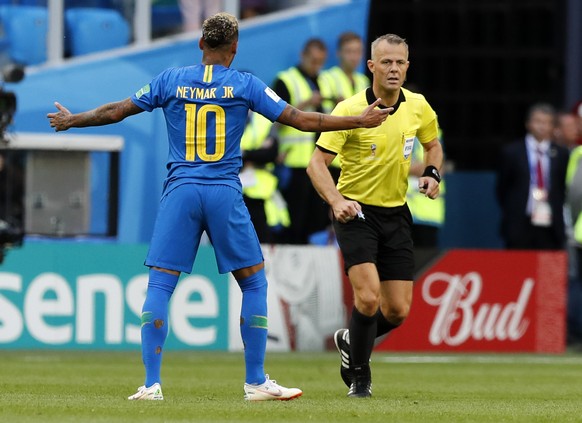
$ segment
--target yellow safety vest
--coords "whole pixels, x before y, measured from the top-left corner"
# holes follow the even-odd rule
[[[264,206],[267,219],[267,224],[272,227],[280,225],[287,227],[291,224],[286,204],[277,190],[278,179],[271,171],[272,166],[269,168],[246,168],[242,171],[245,175],[244,180],[253,181],[246,185],[243,182],[243,191],[244,195],[250,198],[264,200],[265,204]],[[253,113],[241,139],[241,150],[254,150],[259,149],[264,141],[269,135],[273,123],[263,116],[257,113]]]
[[[434,200],[430,199],[418,191],[418,177],[410,176],[406,198],[411,213],[415,224],[418,224],[441,227],[444,223],[445,217],[445,183],[443,178],[440,184],[440,195]],[[413,152],[413,161],[423,161],[423,149],[417,138],[414,143]]]
[[[333,110],[338,99],[346,99],[363,90],[370,86],[370,82],[367,76],[358,72],[354,72],[353,76],[353,82],[339,66],[335,66],[322,72],[319,78],[320,82],[321,95],[326,99],[323,103],[325,113],[329,113]]]
[[[577,172],[580,171],[579,167],[580,161],[582,158],[582,146],[574,148],[571,152],[567,168],[566,177],[566,186],[569,191],[571,186],[571,185]],[[572,223],[573,225],[574,239],[578,244],[582,244],[582,210],[577,216]]]
[[[315,146],[314,134],[309,132],[304,132],[286,125],[281,125],[278,135],[280,152],[285,154],[284,165],[291,168],[307,168]],[[313,95],[313,91],[308,82],[296,67],[292,67],[279,73],[278,78],[285,84],[290,95],[290,99],[289,103],[294,106],[310,99]]]

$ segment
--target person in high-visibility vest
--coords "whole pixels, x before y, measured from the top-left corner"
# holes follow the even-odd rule
[[[425,167],[423,156],[423,150],[418,139],[415,139],[413,149],[411,167],[410,165],[408,188],[406,196],[406,200],[413,219],[412,232],[414,246],[420,248],[437,248],[439,240],[439,232],[444,224],[445,218],[445,182],[442,178],[440,185],[440,194],[437,198],[433,199],[428,198],[418,190],[418,178],[421,177]],[[439,140],[441,140],[441,131],[439,131]]]
[[[326,70],[322,71],[320,75],[321,87],[321,93],[324,98],[323,105],[326,112],[330,113],[338,102],[350,97],[370,86],[369,78],[358,70],[361,65],[364,54],[364,50],[362,38],[356,33],[349,31],[341,34],[338,40],[337,51],[338,65]]]
[[[303,132],[289,126],[280,126],[278,131],[279,151],[279,162],[289,174],[287,186],[281,187],[281,191],[286,201],[291,221],[290,226],[281,241],[290,244],[306,244],[310,234],[325,229],[329,222],[328,213],[328,207],[321,199],[312,186],[306,172],[307,167],[315,146],[315,141],[320,134]],[[283,71],[278,74],[273,86],[274,91],[284,100],[300,110],[323,112],[322,97],[320,90],[321,82],[319,78],[320,72],[327,58],[327,48],[322,40],[314,38],[307,41],[302,51],[300,63]]]
[[[240,175],[241,182],[243,186],[243,197],[259,239],[260,243],[272,243],[276,241],[275,232],[290,225],[290,220],[286,204],[278,189],[278,178],[273,174],[274,162],[278,153],[278,144],[273,128],[273,123],[261,115],[253,112],[249,116],[241,141],[241,145],[243,165]]]
[[[582,304],[582,146],[578,146],[572,150],[569,159],[566,175],[566,187],[567,191],[566,200],[566,209],[565,218],[567,225],[569,266],[568,298],[567,311],[567,336],[569,344],[582,344],[582,313],[580,312]]]
[[[323,99],[323,108],[326,113],[330,113],[338,102],[350,97],[370,86],[369,78],[357,70],[361,66],[364,53],[364,48],[362,38],[355,32],[348,31],[341,34],[338,40],[336,53],[338,60],[338,65],[326,70],[322,71],[319,77],[321,92]],[[339,157],[336,157],[332,163],[329,170],[336,183],[339,179],[340,167]]]

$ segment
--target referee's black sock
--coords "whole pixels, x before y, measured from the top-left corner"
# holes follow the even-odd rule
[[[361,313],[354,307],[353,308],[349,326],[350,346],[350,353],[352,365],[354,367],[364,365],[368,365],[373,347],[377,329],[377,319],[376,315],[371,316],[367,316]]]
[[[376,338],[386,334],[388,333],[399,326],[392,323],[388,321],[381,311],[380,307],[376,313],[377,325]]]

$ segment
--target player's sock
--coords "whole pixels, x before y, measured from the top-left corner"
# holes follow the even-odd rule
[[[350,354],[352,363],[352,367],[356,367],[364,365],[368,365],[376,336],[377,328],[377,319],[376,315],[371,316],[367,316],[361,313],[354,306],[353,309],[349,325],[350,347]]]
[[[399,326],[392,323],[388,321],[381,311],[381,309],[379,308],[376,315],[377,321],[377,325],[376,338],[386,334],[388,333]]]
[[[264,363],[267,338],[267,282],[264,270],[263,268],[254,274],[238,282],[242,292],[242,302],[240,322],[241,335],[243,340],[246,372],[246,384],[262,384],[265,380]]]
[[[168,332],[168,305],[172,294],[176,286],[179,276],[151,269],[150,268],[148,287],[145,301],[142,309],[141,324],[142,350],[142,357],[146,373],[145,386],[149,387],[156,383],[161,383],[160,371],[163,353],[163,348]]]

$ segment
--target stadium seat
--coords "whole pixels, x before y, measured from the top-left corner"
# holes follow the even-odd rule
[[[86,7],[105,8],[114,8],[113,0],[64,0],[64,8]],[[9,0],[0,0],[0,3],[24,5],[37,6],[48,7],[48,0],[17,0],[13,1]]]
[[[165,4],[162,2],[152,3],[151,16],[151,25],[153,36],[160,36],[180,32],[182,29],[182,14],[177,4]]]
[[[105,50],[124,46],[128,44],[130,36],[130,29],[128,24],[119,12],[110,9],[88,8],[73,8],[65,11],[65,28],[68,43],[66,49],[71,56],[76,56]]]
[[[1,17],[3,25],[5,38],[7,39],[10,59],[16,63],[24,65],[35,65],[45,62],[47,58],[47,45],[48,13],[46,8],[33,6],[20,6],[16,7],[4,6]]]

